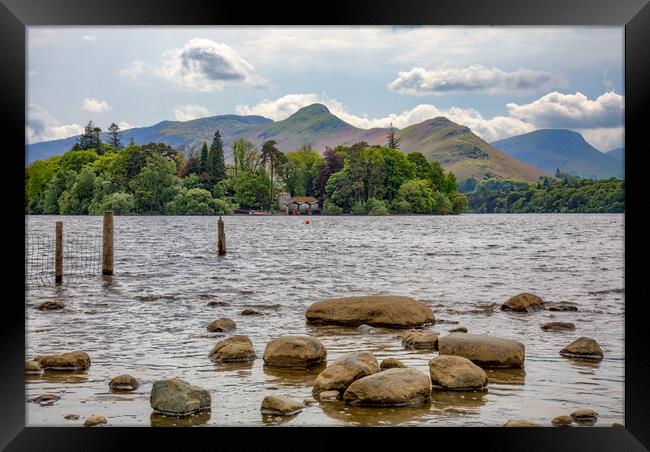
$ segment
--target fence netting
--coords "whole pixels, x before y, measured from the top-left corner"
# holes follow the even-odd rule
[[[97,235],[69,236],[63,235],[63,281],[101,275],[102,265],[102,237]],[[56,243],[54,234],[27,234],[25,242],[25,280],[26,286],[35,286],[55,284],[55,251]]]

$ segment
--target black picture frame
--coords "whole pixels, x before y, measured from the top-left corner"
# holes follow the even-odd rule
[[[24,303],[20,304],[20,267],[16,264],[25,258],[19,239],[4,241],[13,246],[10,253],[4,252],[5,261],[2,339],[0,345],[3,368],[0,374],[1,407],[0,446],[9,450],[111,450],[133,444],[134,437],[142,437],[152,449],[158,443],[167,449],[178,434],[194,436],[184,440],[185,448],[204,439],[208,445],[225,445],[227,440],[238,440],[244,449],[250,447],[250,440],[255,439],[278,445],[321,443],[337,447],[339,434],[361,433],[365,447],[395,439],[412,447],[440,447],[477,447],[504,450],[647,450],[650,446],[650,399],[647,388],[650,371],[650,359],[647,321],[643,311],[646,299],[635,295],[635,290],[640,291],[645,265],[632,263],[644,256],[644,197],[643,159],[648,154],[645,122],[650,116],[650,4],[645,0],[546,0],[473,0],[329,1],[325,3],[273,2],[262,3],[188,0],[163,1],[143,0],[0,0],[0,46],[3,66],[0,70],[0,112],[3,135],[5,174],[16,178],[5,190],[3,199],[5,227],[17,235],[24,227],[24,200],[18,187],[23,187],[24,155],[18,151],[25,143],[25,100],[26,26],[37,25],[202,25],[264,24],[287,25],[310,24],[411,25],[625,25],[625,136],[626,160],[625,266],[626,270],[625,349],[625,428],[513,429],[491,428],[469,429],[445,428],[401,429],[397,437],[391,429],[338,429],[322,431],[307,427],[290,430],[289,439],[281,439],[288,429],[260,429],[251,434],[239,428],[198,429],[162,429],[106,428],[101,429],[25,427],[25,382],[24,378],[25,324]],[[8,295],[9,285],[17,291],[17,296]],[[455,446],[442,446],[442,441],[450,441]]]

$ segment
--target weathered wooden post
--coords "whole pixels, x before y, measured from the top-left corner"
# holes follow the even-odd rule
[[[103,220],[103,232],[102,274],[105,275],[113,275],[113,212],[108,211],[104,213]]]
[[[62,284],[63,268],[63,221],[57,221],[55,228],[55,284]]]
[[[227,254],[226,253],[226,241],[225,236],[224,223],[221,217],[219,217],[218,224],[218,254],[219,256]]]

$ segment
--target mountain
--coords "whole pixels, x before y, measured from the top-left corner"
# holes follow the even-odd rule
[[[538,181],[540,176],[547,175],[539,169],[521,162],[496,149],[473,133],[466,127],[453,122],[443,117],[438,117],[404,128],[397,133],[397,137],[401,140],[400,145],[402,149],[414,152],[419,151],[429,158],[438,161],[444,169],[453,171],[459,181],[471,177],[479,179],[495,176],[518,179],[523,179],[533,182]]]
[[[606,155],[610,156],[618,160],[622,160],[624,163],[625,159],[625,149],[624,147],[622,148],[617,148],[606,152]]]
[[[562,172],[588,178],[599,179],[612,177],[623,178],[623,166],[620,160],[599,151],[588,143],[584,139],[579,133],[573,131],[561,129],[542,129],[535,131],[490,143],[496,148],[517,159],[553,174],[558,167]]]
[[[276,122],[260,116],[246,116],[226,115],[203,118],[185,122],[165,121],[152,126],[125,130],[122,134],[122,143],[128,143],[132,137],[136,144],[145,144],[153,141],[166,143],[174,147],[197,148],[203,141],[210,142],[215,130],[220,129],[227,160],[232,156],[231,144],[236,139],[243,138],[251,141],[259,147],[267,140],[272,139],[276,141],[279,149],[283,151],[293,150],[307,143],[321,152],[326,146],[351,145],[362,140],[372,145],[384,145],[386,141],[386,129],[378,128],[364,129],[353,126],[334,115],[323,104],[313,104],[299,110],[287,118]],[[438,160],[444,169],[453,171],[459,180],[473,176],[479,179],[495,176],[536,181],[545,173],[515,159],[492,147],[465,127],[442,117],[438,117],[400,130],[396,134],[401,140],[401,149],[405,152],[421,152],[431,159]],[[28,145],[29,162],[65,152],[74,144],[76,137]]]
[[[141,145],[151,142],[162,142],[174,147],[184,147],[188,149],[200,146],[203,141],[210,143],[217,128],[226,142],[230,137],[245,128],[266,123],[273,123],[270,119],[260,116],[221,115],[186,121],[163,121],[152,126],[128,129],[121,132],[121,140],[123,144],[129,143],[131,139],[137,144]],[[69,150],[74,144],[78,136],[68,138],[31,144],[27,146],[26,164],[35,160],[44,159],[54,155],[59,155]],[[105,139],[107,134],[103,134]]]

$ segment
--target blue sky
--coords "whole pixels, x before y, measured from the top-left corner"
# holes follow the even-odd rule
[[[566,128],[578,131],[597,148],[604,151],[623,145],[624,79],[624,29],[620,27],[225,27],[29,27],[28,32],[28,115],[25,136],[30,143],[76,135],[90,119],[104,129],[114,120],[124,128],[151,125],[163,120],[186,120],[218,114],[259,114],[279,121],[303,106],[316,102],[325,103],[333,113],[357,127],[404,127],[441,114],[469,127],[488,142],[541,128]]]

